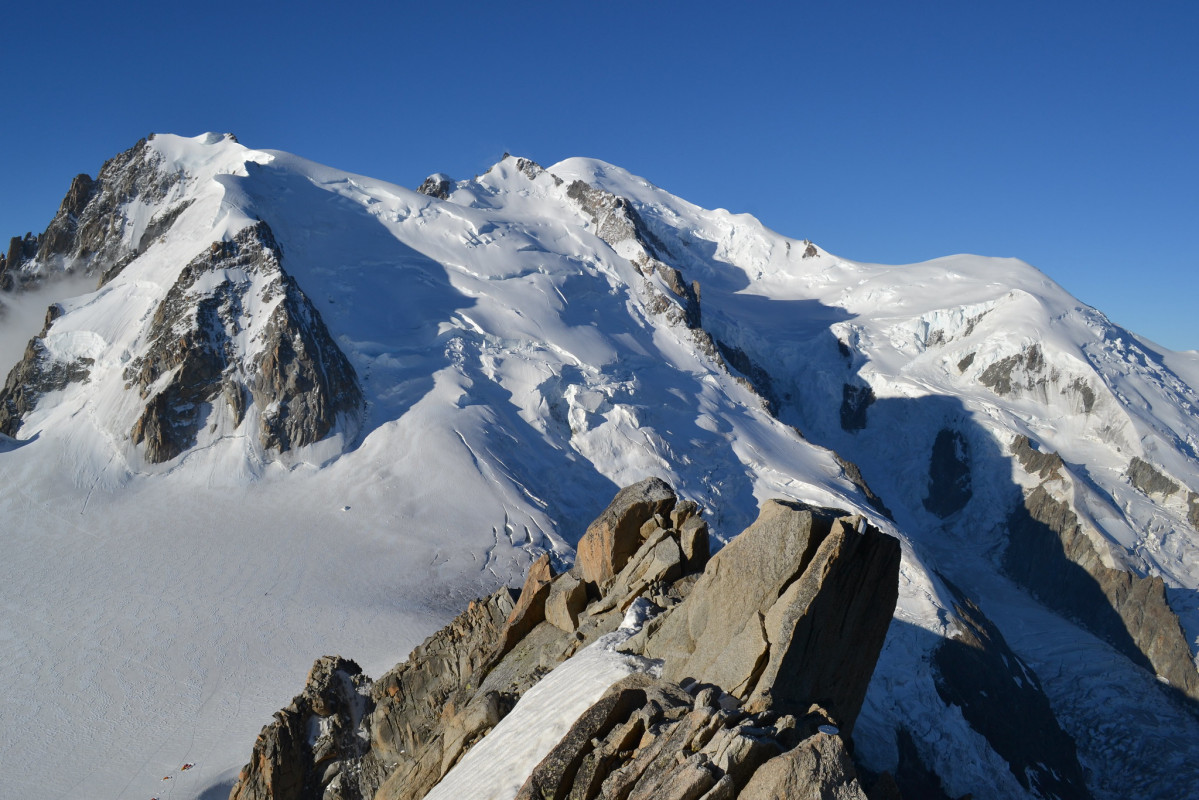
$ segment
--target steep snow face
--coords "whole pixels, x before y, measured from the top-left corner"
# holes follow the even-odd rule
[[[1067,495],[1106,563],[1163,577],[1192,644],[1199,635],[1197,425],[1199,355],[1168,353],[1119,329],[1021,261],[960,256],[900,267],[854,263],[767,230],[751,217],[701,209],[607,163],[575,158],[547,168],[509,157],[473,181],[438,180],[435,197],[211,134],[191,139],[158,135],[113,169],[104,203],[76,218],[104,220],[108,249],[81,248],[95,228],[62,222],[62,254],[21,266],[29,274],[86,269],[103,285],[84,295],[65,297],[42,338],[43,365],[84,364],[22,411],[16,439],[0,438],[0,513],[8,533],[0,581],[12,658],[0,666],[0,678],[24,704],[0,706],[0,724],[26,732],[0,755],[0,794],[69,796],[82,784],[107,797],[152,795],[167,775],[178,798],[231,782],[257,731],[318,654],[339,651],[377,675],[473,597],[519,578],[534,555],[550,549],[561,559],[618,487],[655,474],[704,507],[718,540],[737,534],[770,496],[861,512],[904,541],[899,609],[854,737],[869,766],[893,770],[898,759],[896,728],[906,726],[951,793],[1024,798],[1030,792],[960,714],[938,699],[930,654],[958,624],[938,572],[973,594],[1019,656],[1039,673],[1063,724],[1078,740],[1098,796],[1115,797],[1122,771],[1162,787],[1194,785],[1196,725],[1105,644],[1041,607],[999,574],[1004,514],[1036,480],[1008,457],[1017,434],[1063,456]],[[305,443],[283,449],[260,432],[281,410],[255,387],[264,355],[295,339],[268,335],[287,279],[303,297],[295,301],[353,373],[361,403]],[[180,394],[171,408],[196,424],[177,451],[152,459],[135,432],[148,404],[184,370],[167,359],[142,387],[128,376],[174,333],[210,334],[221,391]],[[277,269],[246,269],[232,253],[197,278],[187,266],[220,253],[260,225],[270,232]],[[1121,749],[1113,716],[1134,709],[1181,733],[1151,751]],[[854,461],[895,518],[883,519],[839,460],[821,444]],[[227,315],[157,314],[184,289],[198,310],[208,300]],[[278,370],[279,386],[298,387],[330,369]],[[43,757],[66,740],[76,756],[67,769]],[[1108,693],[1105,674],[1136,690]],[[950,458],[930,471],[938,440]],[[1164,482],[1130,468],[1134,455]],[[1114,709],[1097,719],[1096,696]]]

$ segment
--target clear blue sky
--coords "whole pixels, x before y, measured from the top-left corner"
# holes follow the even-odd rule
[[[95,174],[103,161],[150,132],[232,131],[248,146],[286,150],[331,165],[412,186],[436,170],[468,178],[510,151],[547,164],[575,154],[610,160],[697,204],[753,213],[780,233],[807,238],[846,258],[899,264],[959,252],[1022,257],[1121,324],[1173,349],[1199,349],[1199,2],[892,0],[722,4],[707,2],[430,3],[415,9],[406,3],[89,3],[9,4],[0,45],[0,236],[43,230],[76,172]]]

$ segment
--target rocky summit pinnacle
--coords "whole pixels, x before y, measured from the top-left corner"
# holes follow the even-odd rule
[[[580,716],[551,704],[537,708],[543,726],[564,715],[565,734],[543,747],[516,791],[515,798],[639,798],[828,796],[866,798],[846,746],[896,605],[900,544],[857,517],[791,503],[767,502],[757,522],[713,557],[685,558],[687,530],[706,532],[694,504],[679,500],[666,482],[653,478],[623,489],[587,531],[575,570],[556,575],[546,557],[534,563],[518,596],[507,589],[474,604],[373,685],[353,663],[335,656],[317,659],[303,691],[264,728],[230,796],[232,800],[292,800],[324,798],[410,800],[439,795],[439,784],[458,785],[454,768],[478,770],[470,752],[485,752],[492,738],[508,735],[502,726],[568,667],[595,659],[594,649],[626,632],[610,657],[642,665],[624,677],[615,676]],[[582,580],[596,591],[569,617],[547,618],[548,598],[567,593]],[[304,743],[302,730],[327,731]]]

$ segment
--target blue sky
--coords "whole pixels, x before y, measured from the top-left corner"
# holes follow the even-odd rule
[[[6,106],[0,136],[0,237],[44,229],[76,172],[95,174],[103,161],[150,132],[232,131],[248,146],[286,150],[323,163],[412,186],[435,170],[469,178],[509,151],[548,164],[576,154],[612,161],[697,204],[753,213],[773,228],[856,260],[903,263],[959,252],[1023,258],[1126,327],[1174,349],[1199,349],[1199,247],[1199,2],[929,2],[910,0],[725,4],[705,2],[434,3],[418,9],[395,3],[206,3],[65,3],[7,8],[0,54],[0,94]]]

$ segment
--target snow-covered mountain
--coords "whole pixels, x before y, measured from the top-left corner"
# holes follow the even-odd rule
[[[1071,740],[1093,796],[1186,796],[1199,782],[1199,393],[1199,353],[1172,353],[1119,328],[1023,262],[961,255],[905,267],[854,263],[768,230],[750,216],[701,209],[607,163],[575,158],[547,167],[509,156],[472,181],[433,175],[418,192],[210,134],[192,139],[157,135],[108,162],[96,179],[78,176],[45,234],[14,240],[0,266],[1,338],[21,340],[0,398],[1,637],[4,643],[0,795],[20,797],[218,797],[227,792],[260,726],[288,699],[315,656],[340,651],[377,676],[473,598],[519,579],[541,551],[568,562],[581,533],[619,487],[656,474],[704,508],[718,544],[744,529],[767,498],[789,498],[863,514],[904,545],[898,608],[854,735],[857,758],[871,770],[933,772],[952,797],[1078,796],[1061,787],[1070,747],[1031,735],[1048,713]]]

